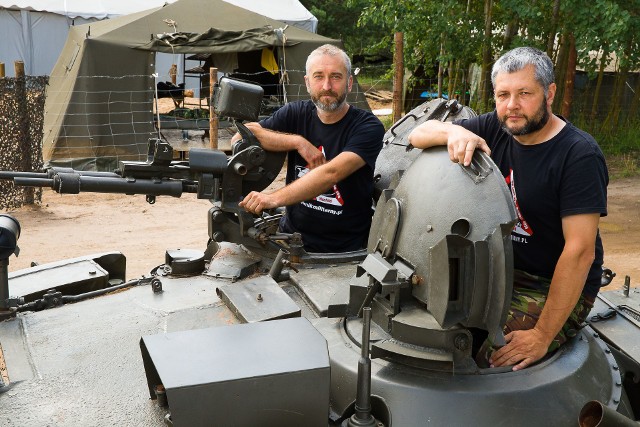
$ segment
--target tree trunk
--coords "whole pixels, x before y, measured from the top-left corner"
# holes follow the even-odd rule
[[[590,116],[590,123],[593,124],[597,114],[598,109],[599,97],[604,75],[604,71],[606,67],[608,61],[609,51],[607,46],[603,46],[603,53],[600,60],[600,65],[592,104]]]
[[[441,46],[440,53],[438,61],[438,74],[437,76],[438,86],[437,90],[438,94],[438,98],[442,98],[443,92],[443,78],[444,68],[443,64],[444,50],[444,41],[443,43],[444,34],[441,34]]]
[[[570,117],[573,98],[575,75],[576,71],[577,53],[575,45],[575,38],[573,33],[568,34],[569,48],[569,53],[565,76],[565,85],[561,113],[563,117],[568,118]]]
[[[503,39],[503,48],[505,51],[510,49],[515,35],[517,35],[519,26],[519,22],[517,18],[514,18],[508,23],[505,29]]]
[[[551,27],[548,34],[547,41],[547,55],[551,58],[553,58],[554,48],[559,17],[560,9],[560,0],[554,0],[554,4],[553,11]]]
[[[610,104],[611,107],[603,124],[603,129],[615,132],[618,126],[621,109],[621,103],[628,76],[629,68],[628,61],[626,65],[617,72],[616,77],[616,81]],[[624,53],[628,58],[631,47],[631,40],[629,40]]]
[[[555,78],[557,89],[555,98],[553,104],[553,111],[560,111],[564,94],[566,72],[569,55],[570,42],[567,34],[563,34],[561,37],[560,46],[558,53],[555,69]]]
[[[479,88],[478,110],[481,113],[488,111],[490,88],[491,83],[490,78],[492,58],[491,43],[491,37],[492,33],[491,29],[492,19],[492,12],[493,0],[485,0],[484,5],[485,20],[484,43],[483,41],[482,57],[481,78]]]
[[[602,128],[607,131],[615,132],[617,128],[621,109],[621,104],[620,106],[623,91],[628,74],[628,69],[624,68],[619,70],[616,77],[615,85],[610,104],[610,109],[604,122]]]
[[[637,111],[638,111],[638,107],[640,103],[640,76],[636,76],[636,83],[634,89],[634,94],[633,99],[628,111],[627,120],[628,124],[634,124],[634,122],[638,122]]]
[[[448,74],[449,78],[448,83],[448,93],[449,99],[453,99],[456,97],[454,96],[456,87],[458,73],[455,67],[455,63],[454,59],[449,61]]]

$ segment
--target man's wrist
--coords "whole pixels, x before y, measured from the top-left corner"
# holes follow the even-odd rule
[[[554,334],[552,332],[545,330],[536,325],[533,329],[533,330],[537,332],[539,337],[541,338],[543,342],[547,347],[550,346],[557,334],[558,333]]]
[[[296,151],[300,153],[304,150],[306,142],[307,142],[303,137],[299,135],[295,135],[293,139],[293,147]]]

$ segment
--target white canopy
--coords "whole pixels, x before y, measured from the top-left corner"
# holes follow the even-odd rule
[[[162,6],[166,3],[172,3],[176,0],[0,0],[0,62],[5,63],[7,76],[13,76],[13,61],[24,60],[26,75],[49,75],[64,45],[70,27],[95,21],[138,12]],[[297,0],[224,0],[230,3],[293,26],[316,33],[317,19]]]
[[[12,9],[52,13],[73,19],[78,18],[91,19],[89,18],[102,19],[111,18],[161,6],[166,3],[171,3],[176,0],[128,0],[124,1],[104,0],[0,0],[0,7],[8,9]]]

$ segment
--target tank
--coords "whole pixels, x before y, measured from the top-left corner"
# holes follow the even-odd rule
[[[307,252],[299,235],[277,232],[281,211],[254,217],[237,206],[240,195],[269,186],[283,165],[283,154],[266,152],[240,120],[255,120],[261,96],[259,87],[223,78],[216,94],[218,114],[235,117],[242,139],[230,156],[213,150],[191,150],[188,161],[173,161],[166,141],[152,140],[146,162],[123,162],[114,174],[54,169],[36,173],[1,172],[18,185],[48,186],[61,193],[89,191],[144,195],[151,204],[160,196],[192,192],[212,202],[202,249],[167,248],[164,264],[143,277],[126,279],[126,258],[119,252],[100,253],[9,272],[9,258],[16,252],[21,229],[15,218],[0,215],[0,419],[5,426],[145,425],[206,426],[487,426],[635,425],[640,415],[640,297],[637,289],[601,292],[587,323],[566,345],[529,368],[514,373],[510,368],[480,368],[474,360],[475,351],[487,335],[500,344],[512,288],[513,265],[510,235],[516,216],[510,193],[490,157],[477,152],[468,168],[451,162],[444,147],[416,151],[407,141],[408,132],[427,119],[450,121],[475,115],[454,101],[434,100],[415,108],[388,131],[376,167],[375,211],[366,250],[325,254]]]

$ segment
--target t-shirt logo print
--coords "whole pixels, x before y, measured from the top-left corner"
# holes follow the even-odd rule
[[[512,232],[516,234],[527,236],[533,236],[533,231],[527,222],[523,217],[520,210],[516,193],[515,184],[514,173],[512,169],[510,169],[510,175],[504,178],[511,191],[512,197],[514,202],[518,220]]]
[[[340,191],[335,183],[330,192],[319,195],[312,199],[320,203],[328,205],[337,206],[344,206],[344,201]],[[310,171],[308,164],[306,167],[296,166],[296,179],[300,178]],[[325,152],[322,146],[317,147],[322,153],[325,158],[326,158]]]

